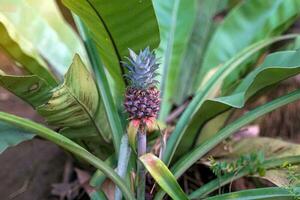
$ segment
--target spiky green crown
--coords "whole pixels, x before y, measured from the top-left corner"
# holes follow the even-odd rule
[[[123,62],[124,66],[128,68],[128,73],[124,76],[130,81],[131,87],[141,89],[146,89],[154,85],[159,82],[154,78],[159,74],[155,71],[157,70],[159,65],[156,58],[154,51],[150,51],[149,47],[147,47],[137,55],[135,52],[130,49],[129,48],[130,55],[131,56],[127,58],[128,62]]]

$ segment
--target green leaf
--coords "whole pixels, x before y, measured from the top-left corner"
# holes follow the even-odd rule
[[[0,154],[4,151],[9,147],[12,147],[24,141],[32,139],[35,135],[28,131],[26,131],[11,125],[3,122],[0,122]]]
[[[203,108],[212,113],[219,114],[220,109],[217,104],[215,108],[207,107],[206,103],[210,101],[209,98],[215,95],[215,93],[218,89],[225,77],[233,71],[237,67],[251,56],[264,47],[277,41],[286,39],[290,38],[294,38],[298,35],[286,35],[261,41],[254,44],[245,49],[230,60],[221,67],[218,70],[209,80],[203,87],[200,92],[199,90],[181,116],[175,128],[168,141],[167,147],[163,159],[165,163],[169,164],[179,144],[181,151],[187,151],[192,146],[196,136],[202,126],[204,122],[200,121],[201,120],[205,121],[212,118],[210,113],[202,115],[202,112],[200,116],[199,115]],[[294,74],[291,72],[290,76]],[[284,69],[284,66],[280,67]],[[277,78],[276,81],[280,81]],[[233,96],[233,102],[235,99]],[[222,110],[223,113],[226,110]],[[267,76],[268,74],[264,75]]]
[[[49,84],[39,77],[35,75],[17,76],[10,75],[6,75],[5,73],[0,70],[0,85],[13,93],[31,105],[31,106],[36,107],[41,105],[48,101],[51,97],[51,91],[53,87],[49,85]]]
[[[65,76],[64,83],[59,86],[53,91],[51,99],[46,103],[36,108],[40,114],[45,117],[47,122],[51,125],[63,128],[60,132],[69,138],[74,139],[86,140],[87,148],[94,148],[89,150],[93,152],[98,151],[97,155],[102,153],[104,156],[106,151],[110,152],[111,147],[110,145],[111,133],[109,128],[99,126],[98,120],[102,120],[105,113],[97,112],[98,109],[104,109],[100,107],[102,104],[99,98],[97,87],[91,75],[84,65],[79,56],[80,55],[75,55],[73,62]],[[92,146],[94,142],[96,146]]]
[[[231,95],[223,97],[219,97],[214,99],[210,99],[206,100],[200,108],[194,115],[192,121],[188,125],[183,134],[185,136],[184,139],[179,146],[182,149],[187,149],[191,148],[191,144],[190,140],[195,141],[197,135],[204,124],[207,120],[211,119],[217,115],[231,108],[242,108],[248,99],[254,95],[259,91],[265,88],[297,74],[300,72],[300,60],[298,56],[300,55],[300,51],[284,51],[271,54],[266,58],[264,62],[253,71],[245,78]],[[201,143],[208,138],[208,136],[200,133],[199,139]],[[189,140],[185,139],[189,137]]]
[[[98,170],[92,175],[92,176],[89,183],[92,187],[99,188],[100,188],[103,183],[107,177],[106,176],[102,171]],[[107,165],[113,168],[115,168],[117,165],[116,158],[115,160],[115,155],[113,155],[109,157],[103,162],[107,163]]]
[[[48,68],[47,65],[28,41],[26,41],[21,33],[5,18],[0,11],[0,32],[1,36],[0,43],[0,49],[21,65],[25,70],[26,68],[27,73],[36,75],[40,77],[46,81],[52,86],[57,86],[56,80]],[[0,5],[1,8],[1,2]]]
[[[186,49],[182,58],[180,62],[180,70],[178,78],[176,82],[177,86],[176,94],[174,100],[179,105],[190,95],[194,93],[193,85],[196,77],[199,72],[204,53],[216,27],[217,27],[217,20],[213,19],[216,14],[217,13],[226,7],[227,2],[223,0],[216,0],[214,1],[208,0],[197,1],[197,9],[196,18],[195,22],[193,26],[193,30],[189,38]]]
[[[38,0],[25,0],[28,4],[33,9],[39,13],[39,14],[56,33],[60,39],[69,50],[70,52],[70,57],[68,57],[68,63],[64,66],[64,70],[62,73],[66,73],[68,67],[72,61],[73,56],[74,58],[75,53],[79,54],[83,60],[86,65],[87,63],[87,57],[84,46],[81,41],[76,32],[63,15],[63,11],[59,7],[59,3],[54,0],[47,1],[42,3]],[[57,70],[60,71],[60,69]]]
[[[92,200],[107,200],[106,195],[103,193],[105,192],[99,191],[95,192],[93,192],[90,194],[89,195],[91,199]]]
[[[8,113],[0,112],[0,120],[11,124],[33,133],[58,145],[63,148],[72,153],[79,158],[80,158],[100,170],[118,186],[123,193],[126,199],[133,200],[135,199],[130,189],[124,181],[117,175],[115,171],[104,162],[98,158],[76,143],[60,134],[44,126],[29,120],[9,114]]]
[[[196,147],[183,156],[175,163],[171,169],[172,172],[176,178],[180,177],[186,170],[196,162],[203,156],[212,149],[218,144],[222,141],[241,128],[259,117],[280,107],[300,99],[300,90],[291,93],[287,95],[281,97],[268,103],[258,107],[253,110],[248,112],[237,120],[231,123],[222,129],[218,132],[211,138],[210,138],[204,143]],[[157,195],[155,199],[161,199],[163,196],[163,192],[160,191]]]
[[[102,63],[97,52],[96,46],[94,41],[90,38],[90,32],[86,28],[77,15],[74,18],[80,34],[83,40],[86,47],[91,64],[93,69],[95,73],[97,84],[99,88],[99,98],[101,98],[103,105],[102,109],[98,109],[98,112],[102,111],[102,115],[100,115],[102,120],[98,120],[100,126],[108,125],[112,129],[113,138],[115,146],[115,150],[118,154],[119,150],[119,146],[121,138],[123,134],[123,129],[120,117],[117,109],[117,105],[121,105],[121,99],[118,99],[118,96],[123,96],[122,91],[113,91],[117,93],[113,99],[112,91],[116,88],[110,86]]]
[[[160,119],[162,120],[166,118],[174,100],[173,95],[177,89],[176,85],[180,70],[181,58],[183,56],[183,52],[186,50],[188,41],[193,29],[193,25],[196,18],[196,0],[193,0],[187,3],[183,0],[167,0],[165,1],[155,1],[153,2],[159,25],[161,41],[157,54],[158,57],[161,57],[162,78],[161,80],[162,100],[162,104],[160,114]]]
[[[203,65],[195,83],[195,87],[199,87],[200,83],[208,72],[219,65],[224,63],[246,47],[260,40],[268,38],[282,33],[292,21],[299,15],[300,3],[298,0],[267,0],[263,1],[257,0],[253,0],[249,1],[245,1],[231,11],[218,28],[215,34],[210,42],[203,61]]]
[[[261,199],[268,200],[266,199],[275,200],[291,200],[295,199],[295,197],[299,196],[300,190],[300,188],[298,187],[293,188],[293,192],[285,188],[271,187],[267,188],[252,189],[229,193],[208,198],[205,199],[210,200],[225,200],[229,199],[240,200],[254,200]]]
[[[22,38],[18,38],[18,41],[21,40],[27,45],[29,49],[34,49],[44,58],[62,75],[70,64],[75,53],[78,53],[84,56],[84,50],[82,45],[76,34],[64,20],[60,14],[54,0],[47,1],[42,4],[36,0],[2,0],[0,4],[0,14],[3,16],[0,18],[5,20],[10,23],[9,29],[14,29],[14,32],[21,33]]]
[[[124,59],[124,57],[129,55],[128,48],[138,51],[145,48],[147,45],[154,49],[158,45],[159,39],[157,24],[152,6],[152,2],[149,0],[136,1],[138,0],[130,0],[125,3],[120,0],[113,0],[108,2],[104,0],[63,0],[64,4],[71,10],[79,16],[90,31],[92,38],[96,43],[101,60],[113,79],[115,84],[120,92],[124,91],[125,87],[122,75],[124,72],[124,67],[122,67],[120,61]]]
[[[187,196],[185,194],[177,182],[175,177],[174,176],[168,169],[161,160],[152,154],[149,153],[144,155],[139,158],[151,175],[164,191],[168,193],[172,199],[177,200],[188,200]]]

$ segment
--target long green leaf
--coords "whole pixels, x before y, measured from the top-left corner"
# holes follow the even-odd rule
[[[204,143],[195,148],[187,154],[183,156],[180,160],[177,161],[171,169],[172,172],[176,178],[180,177],[186,170],[196,162],[204,155],[208,152],[223,140],[225,139],[238,130],[247,124],[261,116],[278,108],[287,104],[295,101],[300,99],[300,90],[297,91],[281,97],[266,104],[258,107],[255,109],[247,113],[239,119],[228,125],[222,129],[211,138]],[[161,199],[163,196],[163,192],[159,192],[156,197],[156,199]]]
[[[149,172],[155,180],[161,187],[164,191],[168,193],[174,200],[188,200],[187,196],[185,194],[177,182],[176,179],[164,164],[161,160],[154,155],[149,153],[144,155],[139,158]]]
[[[198,127],[202,125],[199,121],[199,119],[210,116],[208,115],[201,115],[199,118],[199,113],[202,109],[206,109],[208,107],[203,105],[207,99],[214,94],[226,76],[234,70],[234,69],[259,50],[272,43],[279,40],[296,37],[296,35],[288,35],[280,37],[264,40],[257,43],[245,49],[221,67],[210,79],[205,85],[202,90],[197,93],[193,99],[180,118],[172,134],[169,138],[165,154],[163,158],[165,163],[169,164],[179,144],[182,150],[187,150],[194,144],[190,140],[194,141],[198,131]],[[180,143],[183,136],[186,136],[184,140],[181,145]],[[219,107],[217,110],[215,108],[210,111],[219,111]],[[296,57],[295,55],[294,61],[296,61]],[[230,102],[229,105],[234,104]],[[298,54],[295,51],[294,54]],[[281,68],[285,69],[283,66]],[[233,97],[233,102],[235,99]],[[274,64],[277,66],[277,63]],[[293,73],[289,74],[292,75]],[[267,76],[268,74],[264,75]]]
[[[255,200],[259,199],[268,200],[292,200],[300,196],[299,194],[300,192],[300,188],[298,187],[292,188],[292,191],[288,190],[290,189],[275,187],[271,187],[267,188],[251,189],[237,192],[230,193],[213,197],[207,198],[207,200],[232,200],[230,199],[239,200]]]
[[[292,23],[291,19],[295,19],[299,15],[300,3],[298,0],[266,0],[262,1],[258,0],[253,0],[249,1],[245,1],[231,11],[218,28],[215,34],[210,42],[203,61],[203,65],[200,72],[197,76],[197,81],[194,86],[199,87],[200,83],[208,72],[210,70],[227,61],[246,47],[258,41],[272,37],[281,33]]]
[[[58,145],[72,153],[95,167],[100,170],[108,177],[119,187],[123,194],[127,199],[133,200],[135,199],[130,189],[126,184],[114,171],[114,169],[110,168],[107,164],[95,156],[79,145],[67,138],[62,135],[47,128],[46,127],[29,120],[9,114],[8,113],[0,112],[0,120],[11,124],[36,134],[41,137],[46,139]]]
[[[215,179],[202,186],[198,189],[192,192],[189,196],[189,198],[193,199],[202,198],[221,187],[238,179],[251,173],[250,169],[246,167],[235,173],[230,173]],[[300,162],[300,156],[298,155],[296,156],[284,156],[279,158],[271,159],[268,160],[263,163],[262,163],[261,167],[267,170],[279,168],[286,163],[293,164],[299,164]]]
[[[63,18],[59,16],[59,12],[54,0],[50,0],[42,3],[36,0],[1,0],[0,5],[0,12],[1,18],[6,20],[11,25],[6,27],[14,29],[18,33],[22,33],[20,40],[30,47],[23,47],[37,50],[52,66],[55,69],[62,75],[70,64],[75,53],[79,53],[84,59],[84,50],[82,45],[75,33],[68,24],[64,22]]]
[[[154,1],[154,6],[158,21],[159,25],[160,31],[161,42],[157,53],[159,58],[161,57],[162,68],[162,72],[161,89],[163,98],[162,99],[162,104],[160,114],[160,119],[162,120],[166,118],[169,112],[174,101],[173,95],[177,89],[176,85],[180,70],[181,59],[184,55],[184,51],[186,50],[188,41],[190,36],[192,32],[194,22],[196,18],[196,0],[192,0],[187,3],[183,0],[166,0],[164,1]]]
[[[107,120],[101,120],[105,122],[100,124],[98,125],[103,126],[106,122],[110,126],[112,131],[116,154],[119,152],[119,146],[121,138],[123,134],[123,130],[121,122],[116,105],[115,105],[113,100],[112,91],[113,87],[110,87],[106,75],[103,64],[102,64],[97,51],[95,43],[90,36],[90,34],[78,16],[75,16],[74,18],[79,31],[82,38],[86,47],[91,64],[96,76],[97,85],[99,89],[99,98],[101,98],[104,105],[102,109],[106,110],[102,118],[107,115]],[[120,102],[120,100],[116,100],[116,102]]]
[[[152,48],[156,48],[159,40],[158,29],[157,24],[152,6],[152,2],[149,0],[143,0],[142,2],[134,0],[130,0],[125,3],[120,0],[113,0],[109,1],[101,0],[62,0],[66,6],[80,17],[91,33],[92,38],[96,44],[102,61],[107,70],[108,70],[114,81],[115,86],[117,87],[120,94],[124,91],[125,87],[122,75],[124,72],[124,67],[122,67],[120,61],[129,55],[128,48],[138,51],[148,46]]]
[[[190,87],[194,84],[196,76],[199,72],[203,57],[208,44],[218,23],[217,20],[213,19],[216,14],[217,13],[226,7],[227,1],[221,0],[213,0],[215,1],[207,0],[203,0],[201,1],[197,1],[197,16],[194,24],[193,25],[193,30],[189,38],[186,49],[182,58],[180,62],[180,75],[176,81],[177,87],[176,85],[177,90],[174,96],[174,99],[179,106],[190,94],[191,96],[194,92],[193,87]]]
[[[103,183],[107,177],[103,173],[102,171],[98,170],[93,174],[93,175],[90,180],[89,184],[94,187],[96,188],[100,188]],[[114,153],[113,155],[107,158],[104,162],[108,165],[113,168],[115,168],[117,165],[116,159]]]
[[[35,135],[29,132],[30,131],[25,131],[21,129],[15,127],[7,123],[1,122],[0,123],[0,154],[4,151],[9,147],[15,146],[21,142],[32,139]]]

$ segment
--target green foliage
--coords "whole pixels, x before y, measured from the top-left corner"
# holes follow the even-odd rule
[[[23,51],[32,53],[32,54],[39,59],[32,60],[32,62],[42,63],[41,58],[38,54],[39,54],[61,75],[66,72],[67,68],[70,64],[75,53],[79,53],[84,58],[85,56],[83,47],[77,35],[64,20],[55,2],[51,0],[41,4],[40,1],[34,0],[2,0],[0,4],[1,12],[1,23],[2,23],[12,39],[16,39],[14,42],[18,44]],[[10,48],[15,46],[5,45],[6,52],[17,55],[16,49]],[[5,38],[1,38],[2,42],[5,41]],[[49,79],[52,76],[48,76]]]
[[[212,180],[199,188],[191,193],[189,196],[192,199],[197,198],[201,198],[206,196],[217,189],[240,178],[244,176],[250,175],[250,170],[249,172],[248,168],[244,168],[239,171],[240,172],[226,174],[222,176]],[[277,170],[275,169],[281,168],[281,166],[285,163],[297,164],[298,165],[300,161],[300,156],[287,156],[279,158],[271,159],[266,160],[261,166],[262,166],[262,168],[266,169],[266,174],[274,169]]]
[[[115,88],[117,106],[121,106],[122,95],[125,88],[125,84],[123,78],[125,68],[120,65],[125,56],[128,56],[128,48],[138,51],[149,45],[152,49],[157,47],[159,41],[158,28],[152,7],[152,2],[149,0],[144,0],[141,2],[134,0],[127,1],[126,3],[120,0],[113,0],[108,2],[104,0],[63,0],[65,5],[80,17],[91,33],[91,37],[95,43],[99,54],[104,65],[112,78],[111,84],[113,84]]]
[[[0,122],[0,153],[1,153],[7,149],[8,147],[12,147],[24,141],[32,139],[35,135],[30,132],[16,127],[10,124],[4,122]]]
[[[6,113],[0,111],[0,120],[20,128],[22,128],[43,138],[55,143],[56,144],[69,151],[80,158],[84,160],[95,167],[100,170],[108,177],[113,180],[123,193],[126,198],[131,200],[135,199],[132,194],[129,188],[123,180],[115,173],[113,169],[109,167],[106,163],[101,160],[76,143],[60,134],[44,126],[29,120]]]
[[[205,199],[210,200],[228,200],[232,199],[239,200],[255,200],[259,199],[270,200],[291,200],[295,199],[295,196],[289,192],[287,189],[281,188],[271,187],[266,188],[252,189],[246,190],[220,195],[208,198]],[[299,196],[300,188],[296,187],[294,189],[298,196],[296,196],[297,198]]]
[[[73,139],[79,143],[83,142],[89,144],[86,148],[101,157],[105,157],[105,152],[112,152],[111,147],[108,145],[111,139],[112,134],[111,133],[110,127],[103,123],[103,119],[107,123],[106,119],[102,117],[103,113],[101,113],[101,101],[99,98],[97,87],[90,73],[89,73],[78,55],[76,55],[65,76],[63,83],[51,91],[52,95],[48,101],[36,108],[39,113],[44,116],[48,124],[61,128],[60,132],[69,138]],[[101,122],[105,125],[106,126],[102,126]]]
[[[201,67],[201,71],[197,76],[197,80],[194,87],[198,87],[210,70],[217,67],[218,65],[223,64],[228,60],[246,47],[258,41],[280,34],[289,27],[299,14],[300,2],[296,0],[268,0],[264,1],[256,0],[248,1],[243,2],[233,9],[226,17],[222,23],[217,29],[213,37],[209,43],[207,50],[203,59],[203,66]],[[238,79],[239,71],[243,68],[243,64],[239,66],[239,70],[235,70],[225,81],[226,86],[228,87]]]
[[[297,185],[300,177],[297,168],[300,161],[298,145],[260,138],[250,141],[239,141],[232,153],[222,152],[225,161],[211,160],[212,170],[218,177],[187,196],[176,181],[186,170],[215,147],[245,125],[277,108],[300,99],[300,90],[290,93],[254,109],[232,123],[224,123],[229,115],[224,115],[221,121],[215,120],[214,132],[204,130],[205,125],[218,117],[225,112],[244,107],[248,100],[254,98],[261,92],[300,72],[300,50],[292,50],[298,47],[299,34],[282,35],[295,21],[299,14],[300,0],[253,0],[236,2],[217,0],[190,1],[178,0],[155,1],[147,0],[130,0],[125,2],[120,0],[62,0],[72,12],[85,48],[76,34],[64,20],[54,1],[43,3],[37,0],[2,0],[0,6],[0,49],[21,67],[25,75],[13,75],[0,71],[0,85],[13,93],[28,103],[44,117],[48,124],[59,129],[59,134],[43,126],[21,118],[0,112],[0,120],[6,122],[0,125],[0,151],[33,137],[34,133],[61,146],[98,169],[90,183],[98,190],[90,194],[92,199],[106,199],[100,188],[106,177],[110,178],[122,192],[116,191],[116,198],[136,199],[129,185],[133,185],[132,174],[136,173],[136,165],[141,166],[141,161],[160,187],[154,199],[162,199],[165,192],[174,199],[202,198],[218,188],[242,176],[259,174],[261,178],[271,180],[280,187],[285,180],[290,184],[284,188],[265,188],[221,195],[208,199],[228,199],[234,197],[238,199],[289,199],[299,196]],[[138,159],[134,153],[128,158],[130,152],[125,129],[128,125],[125,118],[122,100],[127,83],[124,76],[126,69],[121,63],[129,54],[128,47],[137,53],[148,46],[153,49],[161,59],[160,71],[161,105],[160,119],[164,122],[170,117],[175,126],[167,141],[163,140],[162,161],[152,154],[145,154]],[[259,56],[272,50],[267,47],[279,41],[288,40],[298,38],[293,44],[283,48],[281,52],[273,52],[262,59],[258,60]],[[127,131],[129,136],[129,144],[135,149],[136,136],[140,126],[133,127],[131,122]],[[181,115],[169,115],[173,108],[178,106],[180,110],[187,99],[191,100]],[[167,135],[172,128],[169,124],[162,132]],[[227,13],[222,22],[218,21],[225,9]],[[13,13],[8,10],[13,4],[16,9]],[[158,137],[151,134],[152,143]],[[153,78],[151,72],[146,72],[147,77]],[[118,162],[118,173],[113,172]],[[252,154],[252,149],[262,150]],[[122,135],[125,140],[121,143]]]
[[[252,153],[240,156],[237,160],[231,161],[217,161],[212,158],[214,157],[210,157],[209,159],[211,167],[210,167],[213,173],[218,177],[228,173],[236,173],[245,168],[248,168],[248,170],[251,174],[260,173],[258,174],[262,176],[265,174],[265,170],[262,165],[265,160],[264,155],[265,154],[261,151],[257,152],[252,152]]]
[[[290,193],[292,195],[296,198],[293,198],[299,200],[300,198],[300,193],[295,190],[295,186],[298,186],[300,183],[300,174],[298,170],[298,167],[300,166],[296,166],[290,163],[286,162],[284,162],[281,168],[285,170],[287,173],[288,185],[285,187]]]

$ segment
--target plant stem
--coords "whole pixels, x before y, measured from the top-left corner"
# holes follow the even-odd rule
[[[125,179],[126,174],[129,160],[131,152],[131,150],[129,147],[128,142],[128,138],[127,134],[124,134],[121,140],[120,150],[119,155],[118,162],[117,173],[121,178]],[[119,188],[117,186],[115,189],[115,200],[121,200],[122,196],[122,194]]]
[[[140,200],[144,200],[145,198],[145,188],[146,176],[145,169],[141,161],[138,161],[137,164],[137,199]],[[142,156],[142,155],[146,154],[147,143],[146,138],[146,134],[144,130],[140,129],[138,133],[138,157]]]

